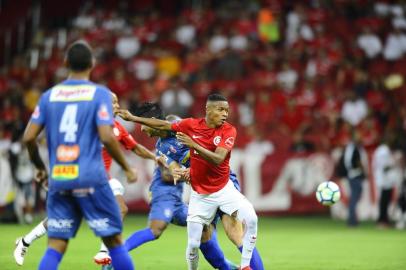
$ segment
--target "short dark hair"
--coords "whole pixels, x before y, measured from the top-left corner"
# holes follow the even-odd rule
[[[91,68],[93,64],[92,61],[93,61],[93,57],[92,50],[90,46],[86,41],[82,40],[79,40],[70,45],[70,46],[67,51],[66,56],[66,63],[68,68],[73,71],[79,72],[84,71]]]
[[[207,99],[207,102],[212,101],[226,101],[227,103],[227,100],[223,95],[216,93],[212,94],[210,94]]]
[[[154,118],[158,119],[165,120],[165,117],[163,112],[159,104],[157,103],[145,102],[139,106],[133,113],[137,116],[148,118]]]

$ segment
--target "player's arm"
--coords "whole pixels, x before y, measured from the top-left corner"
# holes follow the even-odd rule
[[[108,125],[99,125],[98,127],[98,131],[100,139],[109,153],[116,162],[122,167],[126,174],[127,178],[129,182],[135,182],[137,179],[135,172],[132,170],[125,159],[125,158],[113,133],[112,127]]]
[[[202,157],[206,160],[216,165],[218,165],[222,163],[225,159],[226,158],[229,151],[228,149],[221,147],[217,147],[214,152],[207,149],[203,147],[192,139],[192,138],[185,134],[180,132],[178,132],[176,136],[178,140],[178,141],[192,149],[193,149]]]
[[[174,161],[172,161],[168,166],[167,168],[162,168],[161,166],[161,171],[162,179],[164,182],[168,182],[176,184],[179,180],[180,179],[175,179],[173,176],[173,171],[177,169],[180,169],[181,167],[178,162]]]
[[[32,162],[37,170],[36,177],[36,181],[46,185],[47,178],[47,174],[45,165],[39,153],[38,146],[36,140],[43,128],[43,126],[30,121],[27,126],[24,133],[23,138],[23,142],[27,147],[27,148],[31,162]]]
[[[160,130],[165,130],[170,131],[172,130],[171,125],[171,123],[163,120],[151,118],[147,118],[135,116],[131,114],[128,110],[119,110],[118,115],[123,119],[127,121],[129,121],[137,123],[154,128]]]

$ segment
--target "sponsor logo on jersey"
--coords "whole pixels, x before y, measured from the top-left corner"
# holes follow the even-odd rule
[[[220,136],[216,136],[213,140],[214,145],[216,145],[216,146],[220,143],[221,139],[221,137]]]
[[[57,149],[57,160],[63,162],[70,162],[76,160],[79,156],[80,150],[79,145],[74,145],[70,146],[66,145],[59,145]]]
[[[52,170],[52,178],[56,180],[71,180],[76,179],[79,175],[79,166],[76,164],[62,165],[58,164],[60,165],[54,165],[53,169]]]
[[[225,140],[225,145],[231,148],[234,144],[234,139],[235,141],[234,137],[230,137]]]
[[[106,104],[101,104],[101,105],[98,112],[98,116],[100,120],[102,120],[106,121],[110,119],[110,116],[108,111],[107,106]]]
[[[177,152],[177,151],[171,144],[169,148],[169,149],[171,152],[176,154]]]
[[[34,119],[38,119],[40,116],[40,109],[38,105],[35,107],[33,114],[32,112],[32,118]]]
[[[84,101],[88,101],[93,100],[96,89],[96,86],[92,85],[56,85],[51,91],[50,98],[50,102],[65,102]]]
[[[99,231],[103,231],[108,229],[109,227],[109,223],[108,225],[109,219],[107,218],[103,218],[101,219],[97,219],[89,220],[88,223],[89,227],[90,227],[95,230]]]
[[[114,135],[117,137],[119,137],[120,133],[119,129],[116,127],[114,127],[113,130]]]

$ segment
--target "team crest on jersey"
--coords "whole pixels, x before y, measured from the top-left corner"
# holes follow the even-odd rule
[[[220,143],[221,139],[221,137],[220,136],[216,136],[213,140],[214,145],[216,145],[216,146]]]
[[[70,164],[68,165],[55,165],[52,170],[52,178],[56,180],[73,180],[79,177],[79,168],[78,164]]]
[[[93,100],[94,95],[96,90],[96,86],[92,85],[58,85],[54,87],[53,88],[50,95],[50,102],[63,102],[84,101],[88,101]]]
[[[79,157],[80,149],[79,145],[74,145],[70,146],[66,145],[59,145],[57,149],[57,157],[58,161],[63,162],[70,162],[75,160]]]
[[[40,109],[38,105],[35,107],[34,113],[33,111],[32,118],[34,119],[38,119],[40,116]]]
[[[171,152],[176,154],[177,152],[177,151],[171,144],[169,148],[169,149]]]
[[[110,116],[108,111],[107,106],[106,104],[102,104],[99,109],[98,114],[98,116],[100,120],[104,120],[106,121],[110,119]]]
[[[232,147],[234,144],[234,139],[235,141],[234,137],[230,137],[225,140],[225,145],[229,147]]]

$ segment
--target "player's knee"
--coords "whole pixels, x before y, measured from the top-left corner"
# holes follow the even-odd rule
[[[203,231],[201,239],[201,242],[204,243],[208,242],[211,238],[211,232],[209,231]]]
[[[128,212],[128,208],[127,205],[123,204],[120,204],[120,208],[121,216],[124,217],[126,216]]]
[[[121,235],[119,234],[114,235],[105,237],[102,237],[102,239],[105,245],[109,248],[113,248],[122,244]]]
[[[191,250],[197,249],[196,250],[200,247],[201,242],[200,239],[193,239],[189,238],[188,241],[188,248]]]
[[[159,239],[165,229],[166,228],[151,228],[152,232],[155,237],[155,239]]]

